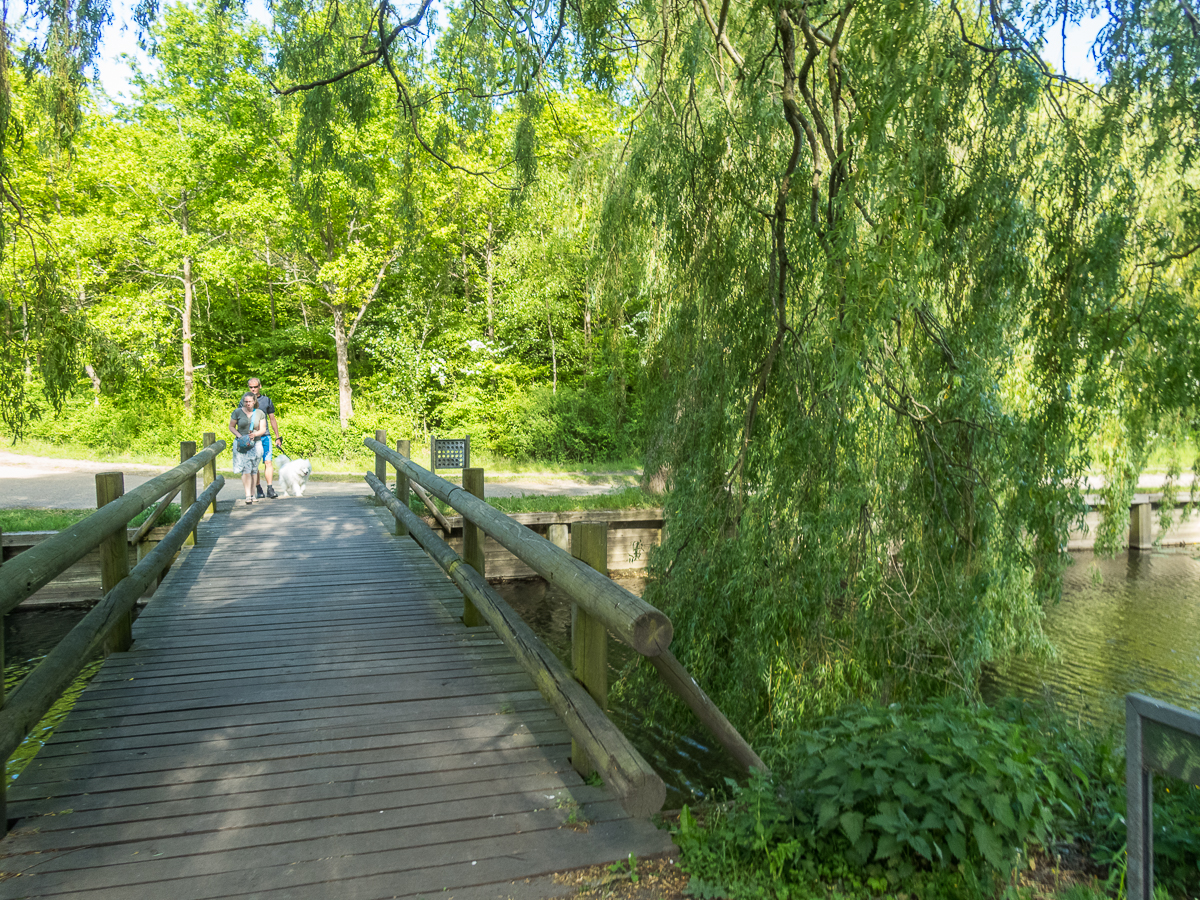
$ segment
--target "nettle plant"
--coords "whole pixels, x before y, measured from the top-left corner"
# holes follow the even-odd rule
[[[1009,875],[1024,847],[1049,843],[1060,820],[1074,818],[1084,800],[1075,777],[1066,775],[1036,729],[1018,718],[1010,721],[989,709],[938,702],[908,714],[896,706],[885,709],[854,707],[805,735],[780,756],[776,776],[756,775],[745,788],[731,783],[732,802],[700,827],[686,811],[676,838],[683,851],[683,865],[705,884],[719,884],[736,896],[739,884],[756,894],[767,876],[778,893],[820,879],[883,880],[894,885],[925,871],[936,881],[949,874],[978,885]]]

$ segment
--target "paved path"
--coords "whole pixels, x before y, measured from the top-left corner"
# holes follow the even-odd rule
[[[546,873],[671,850],[670,838],[644,821],[629,819],[603,789],[584,785],[568,761],[570,737],[489,628],[466,629],[458,619],[462,597],[412,540],[390,537],[374,509],[354,498],[330,497],[233,507],[202,524],[200,544],[177,562],[136,624],[133,649],[110,657],[54,736],[10,789],[8,815],[20,821],[0,846],[0,898],[45,897],[97,900],[264,898],[362,900],[393,897],[492,898],[557,896],[573,888],[552,884]]]
[[[111,463],[24,456],[0,450],[0,508],[45,508],[78,509],[95,507],[95,472],[119,470],[125,472],[125,490],[130,490],[169,468],[126,463]],[[568,477],[534,475],[504,476],[502,481],[489,481],[486,487],[486,496],[505,497],[528,495],[561,495],[578,496],[607,493],[637,483],[636,474],[628,473],[594,481]],[[310,481],[305,496],[319,497],[342,496],[374,496],[361,476],[355,479],[348,476],[346,481]],[[243,496],[240,479],[229,471],[228,453],[219,458],[219,469],[226,477],[226,484],[219,497],[223,500],[238,500]]]

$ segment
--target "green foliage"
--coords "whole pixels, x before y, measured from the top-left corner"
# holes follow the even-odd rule
[[[632,434],[621,399],[608,390],[593,390],[587,380],[579,387],[561,385],[556,392],[549,385],[537,384],[526,387],[511,385],[508,391],[490,400],[474,392],[442,406],[442,428],[445,433],[468,433],[485,448],[495,453],[518,461],[536,459],[557,462],[571,460],[587,463],[621,458],[630,455]]]
[[[755,775],[745,787],[731,784],[732,800],[706,816],[703,825],[685,810],[676,838],[682,850],[681,863],[699,890],[730,898],[808,896],[831,884],[855,897],[900,890],[924,897],[989,896],[1006,881],[1031,845],[1049,849],[1055,841],[1074,841],[1117,879],[1124,868],[1124,762],[1119,734],[1072,726],[1061,715],[1016,702],[994,709],[945,701],[909,709],[853,706],[776,750],[773,776]],[[1156,878],[1171,894],[1192,896],[1200,885],[1200,787],[1156,778],[1155,807]]]

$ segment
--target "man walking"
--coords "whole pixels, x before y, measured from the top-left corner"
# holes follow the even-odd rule
[[[250,377],[247,383],[248,390],[256,397],[258,407],[267,417],[269,426],[267,434],[263,436],[261,441],[265,466],[265,478],[267,486],[265,497],[274,499],[279,496],[273,487],[274,468],[273,463],[273,447],[271,437],[273,432],[275,444],[282,445],[275,416],[275,408],[270,398],[262,395],[261,380],[256,377]],[[261,482],[257,489],[257,497],[263,498],[264,494]]]

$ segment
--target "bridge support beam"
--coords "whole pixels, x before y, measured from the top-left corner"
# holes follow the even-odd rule
[[[608,635],[604,623],[576,604],[572,604],[572,660],[575,675],[592,697],[601,710],[607,710],[608,683]],[[608,523],[575,523],[571,543],[573,556],[607,577],[607,539]],[[589,777],[596,768],[586,751],[577,741],[572,740],[572,764],[583,777]]]
[[[1130,510],[1129,549],[1148,550],[1153,549],[1153,519],[1151,502],[1131,504]]]

